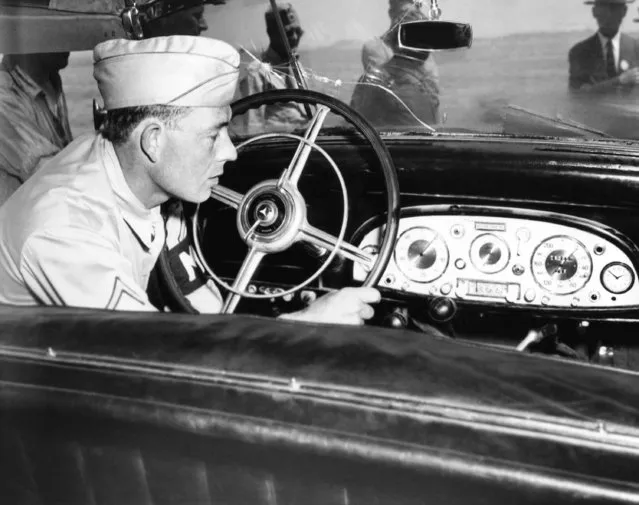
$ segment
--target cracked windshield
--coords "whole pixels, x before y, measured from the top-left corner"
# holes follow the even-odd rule
[[[242,74],[237,99],[268,90],[307,87],[350,104],[382,132],[398,131],[507,134],[533,136],[639,139],[639,16],[636,5],[626,0],[422,0],[297,0],[278,3],[275,16],[270,0],[227,0],[225,5],[206,5],[201,22],[202,35],[223,39],[240,48],[243,57]],[[398,24],[423,20],[439,20],[472,25],[472,47],[449,50],[425,51],[399,43]],[[312,112],[307,104],[280,102],[254,108],[233,120],[232,133],[242,136],[268,131],[292,131],[304,126]],[[99,94],[90,84],[91,55],[85,52],[72,54],[69,68],[64,71],[74,131],[92,127],[86,103]],[[337,116],[327,118],[326,126],[347,127]],[[423,26],[426,38],[432,39],[435,27]]]

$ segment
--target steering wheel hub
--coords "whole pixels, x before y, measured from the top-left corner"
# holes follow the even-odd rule
[[[237,219],[238,231],[248,245],[256,247],[265,252],[276,252],[289,248],[306,217],[306,205],[304,199],[298,191],[285,185],[279,185],[279,181],[269,180],[254,186],[245,196],[239,208]]]
[[[255,227],[254,233],[258,235],[267,236],[277,233],[282,227],[291,211],[287,206],[286,200],[280,195],[274,192],[266,192],[259,195],[248,204],[247,217],[247,223],[251,228]]]

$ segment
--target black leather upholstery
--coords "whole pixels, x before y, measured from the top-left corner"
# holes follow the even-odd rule
[[[639,501],[638,375],[471,346],[412,333],[301,324],[242,317],[217,317],[44,309],[0,309],[0,504],[281,504],[570,503],[580,501],[622,503]]]

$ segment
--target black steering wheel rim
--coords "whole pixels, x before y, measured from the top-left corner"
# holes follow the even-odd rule
[[[397,173],[391,155],[378,132],[362,115],[345,103],[330,96],[315,91],[295,89],[286,89],[282,90],[273,90],[254,94],[236,101],[231,105],[233,117],[243,114],[251,109],[283,102],[293,102],[314,105],[324,105],[338,114],[356,128],[368,143],[378,159],[383,173],[387,196],[386,203],[386,215],[384,237],[380,246],[377,260],[363,283],[364,286],[374,286],[378,283],[386,268],[391,258],[398,233],[400,204],[400,194]]]

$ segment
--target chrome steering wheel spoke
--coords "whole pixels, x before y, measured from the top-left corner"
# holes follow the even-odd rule
[[[235,209],[239,209],[242,200],[244,196],[237,192],[233,190],[217,184],[211,188],[211,198],[219,201]]]
[[[361,265],[366,269],[370,270],[375,262],[375,257],[361,249],[347,242],[341,241],[336,237],[317,228],[307,223],[300,229],[299,240],[309,243],[322,248],[330,250],[337,249],[337,253],[344,257]]]
[[[236,292],[244,292],[255,274],[260,265],[262,260],[266,254],[253,246],[249,251],[232,286],[234,292],[230,292],[226,299],[221,313],[228,314],[233,313],[241,298],[241,296],[235,293]]]
[[[280,178],[278,185],[280,187],[287,183],[297,188],[298,181],[305,167],[314,144],[323,126],[330,109],[323,105],[319,105],[317,110],[308,127],[303,138],[305,142],[300,142],[296,151],[289,165]]]

